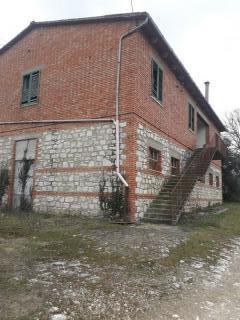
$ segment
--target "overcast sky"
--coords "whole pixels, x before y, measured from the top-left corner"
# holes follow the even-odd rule
[[[200,89],[204,91],[203,82],[207,80],[211,81],[210,88],[210,103],[222,119],[227,111],[240,107],[238,92],[240,84],[239,78],[240,72],[240,0],[137,0],[133,0],[134,11],[148,11],[169,43],[185,66]],[[131,11],[131,0],[116,1],[112,0],[93,0],[89,1],[79,0],[2,0],[0,14],[0,47],[11,39],[32,21],[50,20],[91,16]]]

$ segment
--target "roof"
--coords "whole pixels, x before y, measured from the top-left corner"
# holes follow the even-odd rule
[[[143,27],[143,31],[159,52],[160,55],[181,83],[194,99],[205,114],[211,119],[218,129],[220,131],[226,131],[225,127],[219,118],[203,95],[173,50],[168,43],[151,17],[147,12],[139,12],[135,13],[131,13],[108,15],[93,17],[59,20],[52,21],[32,22],[20,33],[0,49],[0,55],[5,52],[23,38],[34,29],[63,25],[72,25],[88,23],[92,23],[114,21],[130,21],[128,20],[141,21],[148,18],[148,23]]]

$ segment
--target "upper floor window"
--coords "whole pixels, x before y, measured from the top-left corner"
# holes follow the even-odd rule
[[[152,61],[152,95],[161,102],[162,102],[163,94],[163,72],[162,70],[157,63],[153,60]]]
[[[24,75],[23,77],[22,90],[21,105],[29,104],[34,103],[38,101],[39,91],[39,81],[40,71],[38,70],[39,71],[34,71]]]
[[[161,171],[161,152],[158,150],[151,147],[149,147],[149,168],[153,170]]]
[[[190,130],[194,131],[195,127],[195,110],[193,106],[189,103],[188,107],[189,105],[188,121],[188,126]]]

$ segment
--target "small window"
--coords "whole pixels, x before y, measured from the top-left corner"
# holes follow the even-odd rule
[[[219,188],[220,186],[220,181],[219,176],[216,176],[216,187]]]
[[[149,147],[149,168],[153,170],[160,171],[161,171],[161,152],[158,150],[151,147]]]
[[[190,130],[194,131],[195,127],[195,111],[194,107],[190,104],[189,103],[189,107],[188,122],[188,126]]]
[[[174,175],[178,175],[180,172],[180,160],[176,158],[172,157],[171,158],[171,174]]]
[[[21,105],[23,105],[37,102],[38,101],[39,89],[39,77],[40,73],[39,71],[35,71],[33,72],[32,72],[23,76],[22,93],[21,101]]]
[[[153,60],[152,61],[152,95],[161,102],[162,102],[162,98],[163,94],[162,92],[163,82],[163,72],[162,70],[157,63]]]
[[[209,173],[209,185],[212,186],[213,186],[213,174],[211,173]]]

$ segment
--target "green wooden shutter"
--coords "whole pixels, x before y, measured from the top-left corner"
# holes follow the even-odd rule
[[[30,75],[28,74],[23,77],[22,94],[21,103],[23,104],[28,103],[29,99],[29,95],[30,83]]]
[[[153,60],[152,61],[152,95],[157,98],[158,98],[158,67],[157,63]]]
[[[162,100],[162,95],[163,87],[162,89],[163,85],[163,72],[160,67],[159,69],[158,67],[158,98],[161,102]]]
[[[35,72],[34,71],[31,75],[31,85],[30,98],[30,102],[34,102],[37,101],[39,88],[39,71]]]

